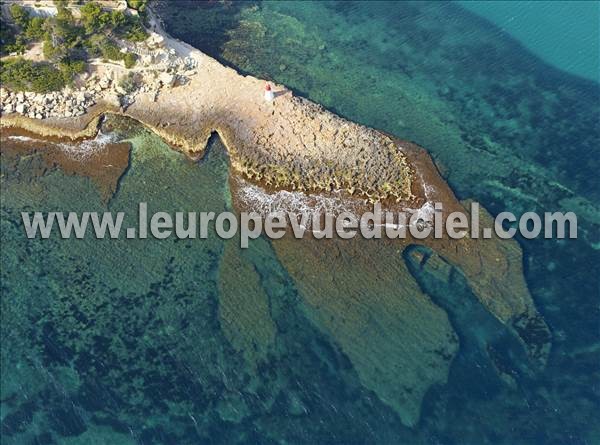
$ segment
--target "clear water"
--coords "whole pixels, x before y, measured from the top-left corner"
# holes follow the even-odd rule
[[[433,330],[436,311],[446,311],[461,348],[449,371],[448,383],[436,385],[427,392],[417,424],[410,426],[362,382],[355,366],[309,310],[303,293],[286,268],[290,254],[261,239],[244,252],[212,235],[207,241],[100,241],[26,240],[18,223],[21,210],[92,210],[106,207],[93,183],[85,177],[35,169],[35,158],[2,159],[2,443],[470,443],[599,443],[600,431],[595,417],[600,406],[600,310],[599,199],[600,85],[567,72],[572,69],[537,57],[511,34],[451,3],[262,2],[207,5],[194,2],[168,2],[165,18],[170,32],[242,71],[277,80],[344,116],[426,146],[458,196],[477,199],[492,212],[576,210],[582,235],[576,241],[521,240],[527,283],[537,307],[553,332],[553,349],[546,369],[533,375],[515,373],[515,385],[506,384],[489,363],[489,348],[511,351],[511,344],[494,318],[475,304],[455,305],[455,301],[471,301],[469,290],[462,287],[441,288],[424,276],[417,279],[439,309],[420,309],[423,324]],[[126,131],[132,142],[131,163],[109,205],[111,209],[135,209],[140,200],[159,210],[201,209],[217,211],[231,206],[226,157],[219,142],[213,140],[209,158],[198,165],[185,159],[146,131],[135,126]],[[361,289],[386,294],[377,283],[395,269],[376,260],[359,272]],[[225,307],[245,304],[230,287],[250,289],[248,317],[230,325],[221,314]],[[323,283],[324,300],[336,290]],[[518,370],[518,355],[507,365]]]
[[[461,6],[487,19],[511,36],[515,38],[536,55],[555,67],[591,80],[600,81],[600,68],[598,55],[600,51],[600,1],[496,1],[492,2],[482,1],[459,1]]]

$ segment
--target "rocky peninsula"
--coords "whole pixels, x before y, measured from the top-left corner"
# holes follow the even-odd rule
[[[415,174],[409,165],[401,145],[385,134],[339,117],[306,99],[298,97],[281,85],[274,85],[275,100],[266,103],[263,93],[265,86],[264,80],[242,75],[186,44],[171,38],[161,28],[157,18],[151,18],[153,31],[148,41],[127,48],[141,56],[141,66],[130,71],[117,65],[97,61],[92,63],[93,73],[79,88],[58,93],[37,94],[2,91],[2,127],[18,126],[43,135],[77,138],[90,136],[96,131],[97,117],[107,112],[124,114],[142,122],[170,143],[193,156],[201,156],[211,134],[217,132],[228,148],[233,168],[246,177],[271,187],[313,191],[345,190],[350,194],[374,201],[388,198],[397,201],[412,201],[411,185]],[[136,76],[127,90],[123,86],[123,78]]]

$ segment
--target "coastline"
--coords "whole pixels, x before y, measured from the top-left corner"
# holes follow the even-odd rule
[[[402,142],[371,128],[348,121],[303,98],[295,97],[291,91],[280,85],[274,85],[275,98],[274,102],[266,102],[262,94],[266,81],[250,76],[243,76],[187,44],[170,37],[153,18],[155,31],[163,37],[170,51],[176,51],[176,55],[197,61],[197,71],[185,84],[162,89],[159,95],[152,91],[140,92],[129,106],[117,107],[111,91],[105,99],[101,98],[81,116],[38,119],[14,113],[3,114],[0,120],[1,127],[18,127],[41,135],[74,139],[95,137],[100,117],[106,113],[121,114],[132,118],[149,128],[169,144],[193,157],[201,157],[212,134],[217,133],[229,151],[232,167],[247,179],[279,189],[320,192],[342,189],[353,195],[373,202],[386,199],[411,204],[416,198],[410,188],[416,174],[403,151]]]
[[[150,22],[155,32],[164,38],[165,44],[179,56],[195,60],[197,72],[183,85],[162,89],[158,95],[151,91],[138,94],[134,102],[125,107],[117,107],[114,101],[101,99],[84,114],[73,118],[34,119],[14,113],[1,116],[0,127],[19,127],[42,136],[65,137],[73,140],[95,137],[104,114],[114,114],[129,117],[145,126],[172,147],[195,159],[203,157],[210,137],[216,132],[227,149],[232,171],[251,183],[272,191],[282,190],[325,194],[340,190],[349,198],[357,198],[366,204],[379,201],[389,208],[418,209],[427,202],[443,202],[445,214],[465,209],[441,176],[431,157],[424,148],[338,116],[312,101],[294,96],[285,86],[271,83],[275,93],[275,101],[264,101],[263,90],[266,81],[249,75],[242,75],[188,44],[172,37],[161,26],[159,17],[151,13]],[[459,247],[446,245],[448,240],[432,243],[432,247],[442,250],[454,264],[467,269],[488,309],[505,324],[525,312],[535,311],[523,277],[520,255],[514,266],[520,279],[504,287],[497,287],[491,283],[510,281],[509,267],[497,269],[497,255],[508,263],[512,256],[503,253],[504,248],[499,241],[462,239]],[[497,301],[492,297],[496,291],[503,295]],[[543,352],[541,362],[547,360]],[[108,92],[109,99],[114,93]]]
[[[163,34],[172,48],[198,61],[198,73],[190,78],[189,83],[163,90],[158,96],[149,92],[137,95],[135,102],[124,108],[101,100],[83,115],[75,118],[52,118],[40,120],[14,114],[1,117],[1,127],[20,127],[42,136],[65,137],[73,140],[95,137],[104,114],[110,113],[129,117],[144,125],[170,145],[193,158],[204,156],[209,138],[216,132],[227,149],[233,172],[255,184],[263,185],[269,189],[319,193],[340,190],[364,201],[381,201],[392,206],[405,206],[416,210],[427,202],[444,202],[444,213],[464,209],[440,175],[429,154],[422,148],[379,131],[346,120],[308,100],[298,97],[281,85],[275,85],[276,101],[265,102],[262,95],[265,81],[251,76],[243,76],[190,46]],[[439,254],[439,276],[446,281],[455,267],[465,275],[473,292],[490,313],[511,329],[523,343],[531,359],[541,368],[546,364],[550,346],[550,333],[537,312],[523,277],[521,250],[516,242],[466,239],[458,242],[446,239],[429,243],[413,240],[385,245],[390,257],[413,244],[422,244]],[[403,419],[409,425],[418,421],[421,399],[432,382],[444,382],[456,347],[450,345],[445,353],[449,357],[430,383],[425,380],[416,397],[419,402],[409,409],[403,408],[403,394],[386,395],[395,383],[395,375],[373,376],[359,358],[368,352],[369,345],[354,346],[351,333],[340,335],[343,348],[353,359],[364,382],[398,412],[405,412]],[[302,270],[294,270],[303,258],[311,258],[310,251],[321,252],[321,247],[305,246],[301,249],[293,242],[287,240],[274,243],[280,258],[286,259],[293,276],[311,304],[322,305],[320,292],[313,293],[322,283],[309,281]],[[535,326],[540,322],[541,342],[530,342],[517,329],[518,323]],[[398,280],[403,282],[411,280],[404,258],[397,256],[398,268],[404,278],[389,277],[389,288]],[[321,323],[327,331],[334,333],[344,328],[336,321],[323,319]],[[339,249],[352,257],[356,249],[345,246]],[[372,258],[379,258],[380,252],[378,248],[372,252]],[[291,253],[302,251],[306,254],[295,258]],[[390,352],[383,350],[381,356],[383,361]],[[420,265],[430,261],[417,258]]]

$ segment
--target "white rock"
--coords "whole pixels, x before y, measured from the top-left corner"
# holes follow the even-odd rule
[[[172,86],[176,80],[176,76],[170,73],[168,73],[164,72],[160,74],[158,79],[166,86]]]
[[[121,105],[120,99],[118,95],[114,93],[111,92],[104,97],[104,101],[109,105],[115,106],[116,107],[120,107]]]
[[[17,113],[24,114],[25,110],[25,105],[22,103],[18,103],[16,107],[15,106],[15,110]]]

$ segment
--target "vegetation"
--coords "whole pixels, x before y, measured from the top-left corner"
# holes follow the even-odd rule
[[[81,20],[86,33],[90,35],[101,32],[111,36],[117,37],[132,41],[142,41],[146,39],[147,35],[143,28],[138,17],[125,15],[122,11],[113,10],[112,12],[104,11],[98,3],[94,2],[90,2],[83,5],[80,10],[82,15]]]
[[[9,23],[8,23],[0,16],[0,55],[3,55],[13,53],[21,54],[25,52],[26,48],[26,43],[25,39],[21,36],[17,36],[13,31]]]
[[[3,80],[14,89],[33,88],[40,91],[39,79],[31,72],[35,68],[45,75],[49,75],[48,85],[50,89],[60,87],[71,82],[74,76],[84,71],[86,65],[85,61],[95,56],[114,61],[122,60],[128,69],[136,64],[136,55],[129,53],[122,53],[116,42],[120,40],[135,42],[144,41],[148,36],[138,16],[130,16],[119,10],[105,11],[98,2],[80,2],[81,20],[76,20],[68,6],[70,0],[55,0],[57,11],[56,16],[47,18],[30,16],[28,9],[16,3],[9,6],[10,21],[0,16],[0,54],[23,54],[29,44],[39,42],[43,43],[43,53],[49,64],[36,64],[19,59],[5,64],[8,70],[3,70]],[[143,13],[147,5],[147,0],[128,0],[129,6]],[[25,75],[22,81],[18,80],[17,75]]]
[[[137,85],[136,78],[135,74],[133,72],[129,72],[128,75],[122,78],[119,83],[119,86],[128,93],[129,93],[135,90]]]
[[[41,17],[33,17],[28,23],[25,29],[25,35],[26,39],[35,41],[40,40],[44,37],[46,33],[45,26],[45,19]]]
[[[102,57],[105,59],[115,61],[123,59],[123,53],[121,53],[119,47],[109,41],[102,45],[101,50]]]
[[[137,60],[137,56],[135,54],[131,53],[126,53],[123,58],[124,62],[126,68],[129,69],[133,68],[133,66],[135,66]]]
[[[0,62],[0,79],[2,84],[13,90],[20,91],[31,91],[39,93],[44,93],[61,89],[66,85],[65,77],[61,71],[57,69],[49,63],[38,63],[20,58],[12,58]]]
[[[144,12],[147,6],[148,2],[148,0],[127,0],[127,4],[130,8],[138,10],[140,12]]]
[[[29,14],[25,8],[20,5],[15,3],[10,6],[9,10],[12,18],[16,25],[20,26],[22,28],[26,27],[29,20]]]
[[[65,80],[65,82],[69,82],[75,75],[83,73],[86,69],[86,65],[85,61],[81,60],[71,60],[67,61],[61,61],[58,66]]]
[[[126,35],[126,39],[132,42],[141,42],[147,39],[149,35],[145,31],[142,25],[138,21],[137,23],[132,24]]]

